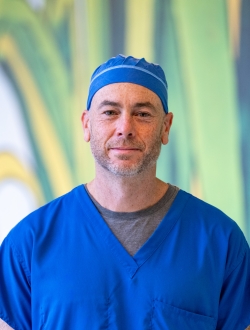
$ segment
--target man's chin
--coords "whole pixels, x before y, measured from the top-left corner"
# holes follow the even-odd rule
[[[132,177],[142,173],[143,172],[154,165],[155,165],[155,162],[151,164],[141,164],[135,163],[137,164],[100,164],[101,166],[111,173],[117,176],[124,177]]]
[[[140,168],[128,167],[129,168],[123,167],[115,167],[111,166],[111,167],[106,168],[107,170],[117,176],[126,177],[131,177],[137,175],[141,172],[142,172]]]
[[[124,164],[102,163],[98,162],[101,167],[107,171],[117,176],[125,177],[129,177],[137,175],[142,171],[141,166],[137,164]]]

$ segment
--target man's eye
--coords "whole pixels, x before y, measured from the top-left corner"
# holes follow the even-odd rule
[[[117,113],[113,110],[106,110],[108,111],[104,111],[104,114],[108,116],[111,116],[116,114]]]
[[[148,117],[151,115],[149,113],[145,112],[141,112],[137,113],[137,116],[142,117]]]

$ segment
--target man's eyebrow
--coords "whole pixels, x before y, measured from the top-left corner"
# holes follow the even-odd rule
[[[118,102],[107,100],[103,100],[105,101],[102,101],[98,107],[98,109],[100,109],[105,106],[119,107],[120,108],[122,107],[120,103]]]
[[[155,111],[156,109],[154,105],[150,102],[140,102],[136,103],[133,107],[134,108],[149,108]]]
[[[122,108],[122,104],[118,102],[109,100],[103,100],[98,107],[98,109],[101,109],[102,107],[109,106],[118,108]],[[156,111],[156,109],[154,105],[150,102],[149,101],[145,102],[138,102],[133,105],[134,110],[135,109],[142,108],[148,108],[154,111]]]

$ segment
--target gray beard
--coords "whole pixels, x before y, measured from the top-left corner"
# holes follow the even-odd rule
[[[91,136],[90,142],[91,150],[96,162],[103,168],[107,170],[117,176],[128,177],[134,176],[141,173],[155,165],[160,153],[161,147],[161,139],[158,137],[154,140],[150,148],[147,153],[145,153],[143,157],[138,163],[126,166],[126,163],[120,165],[113,163],[107,155],[103,152],[103,148],[99,146],[97,141]],[[143,151],[144,146],[139,143],[132,142],[128,139],[119,140],[119,146],[130,146],[137,147]],[[117,158],[125,161],[130,159],[130,157],[126,155],[121,155]],[[112,147],[111,143],[108,143],[107,147]]]

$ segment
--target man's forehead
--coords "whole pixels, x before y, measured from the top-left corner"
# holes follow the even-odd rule
[[[114,103],[120,103],[127,102],[137,104],[150,103],[156,106],[161,106],[161,101],[159,97],[153,92],[147,88],[143,86],[131,83],[113,83],[115,84],[110,84],[103,87],[97,91],[93,98],[92,102],[93,106],[109,105],[113,102]]]

